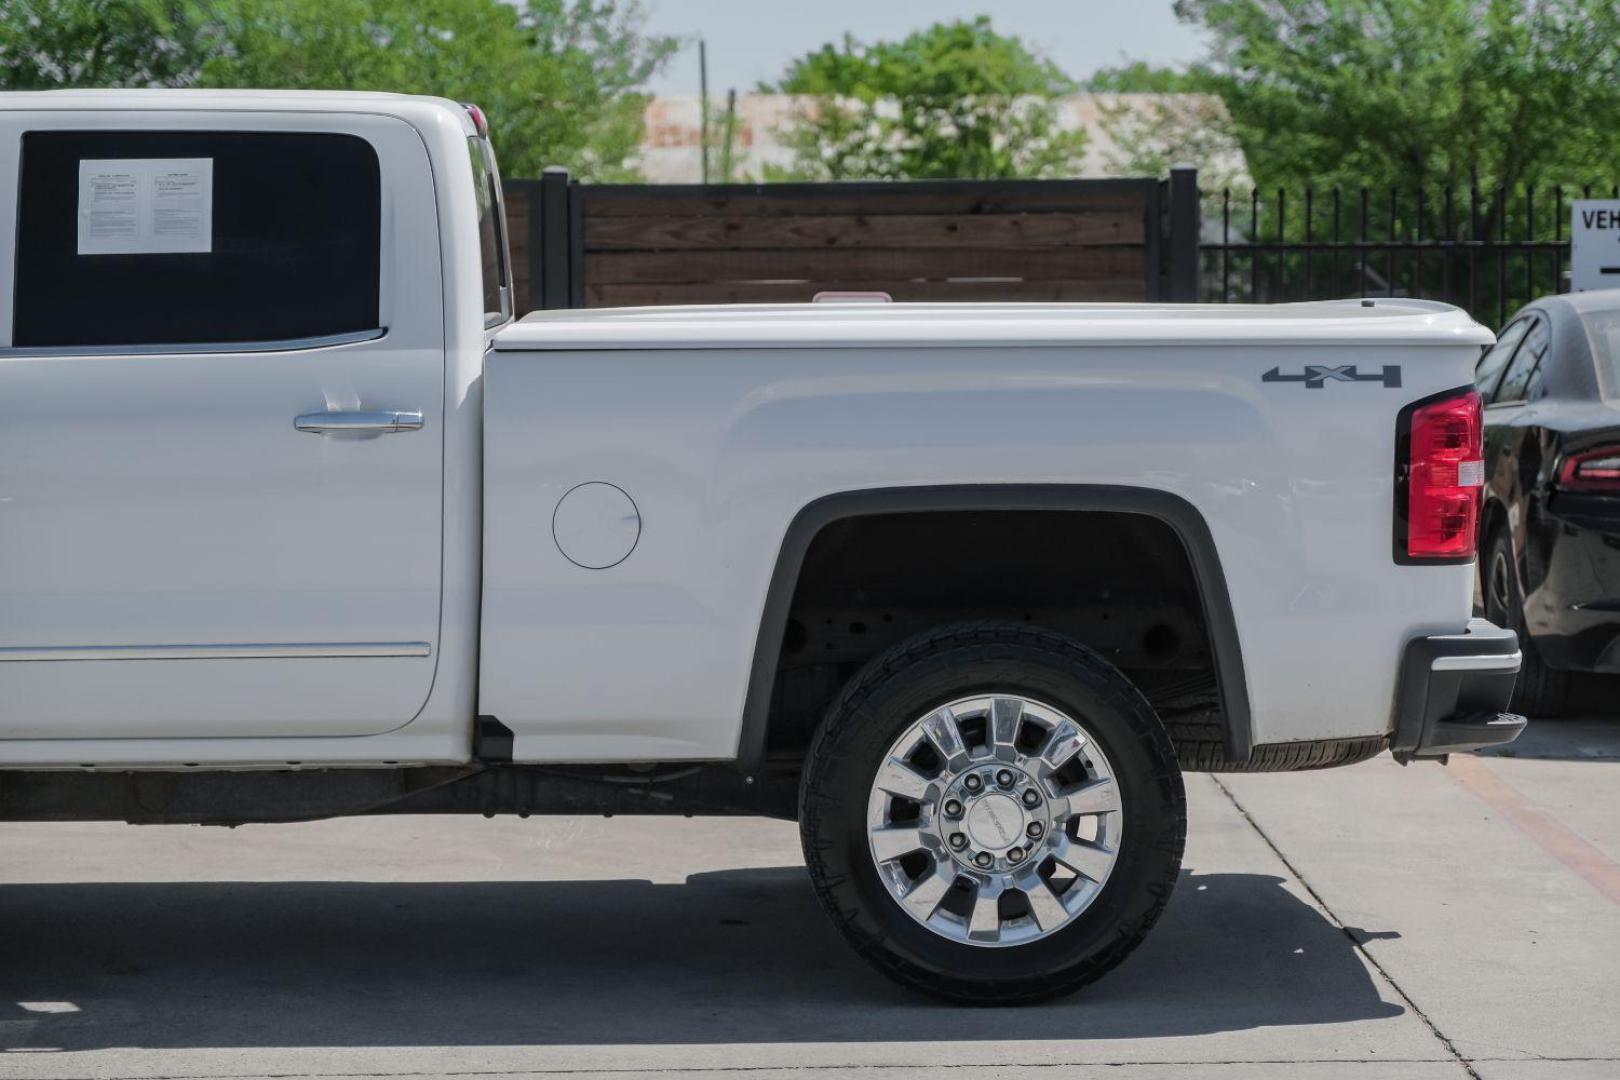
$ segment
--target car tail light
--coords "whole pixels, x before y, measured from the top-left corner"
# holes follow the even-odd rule
[[[489,131],[487,119],[483,111],[478,105],[471,103],[462,103],[472,121],[477,135],[481,137],[488,137]]]
[[[1482,404],[1480,394],[1472,388],[1450,392],[1414,403],[1402,411],[1398,426],[1397,451],[1395,558],[1400,563],[1465,562],[1473,559],[1477,551],[1477,528],[1483,479]]]
[[[1569,455],[1564,461],[1559,471],[1559,486],[1565,490],[1595,492],[1620,492],[1620,446],[1606,446]]]

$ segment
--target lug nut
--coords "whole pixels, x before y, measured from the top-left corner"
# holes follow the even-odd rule
[[[982,779],[973,773],[964,778],[963,783],[964,788],[970,792],[978,792],[982,786]]]
[[[1013,847],[1007,853],[1008,860],[1012,863],[1017,863],[1022,861],[1025,856],[1024,848],[1018,847]]]
[[[1038,839],[1042,834],[1044,830],[1040,822],[1030,822],[1026,829],[1026,835],[1032,839]]]
[[[967,843],[967,838],[964,833],[957,832],[951,834],[948,841],[952,848],[959,850],[965,847]]]
[[[1010,770],[1002,769],[996,773],[995,777],[997,784],[1003,787],[1010,787],[1014,782],[1015,776]]]
[[[1033,807],[1039,804],[1040,800],[1039,794],[1033,789],[1029,789],[1024,792],[1022,798],[1023,803],[1028,807]]]
[[[963,811],[962,805],[958,800],[950,799],[944,805],[944,811],[947,816],[952,818],[959,817]]]
[[[988,868],[994,863],[994,858],[989,852],[980,852],[974,859],[975,864],[981,868]]]

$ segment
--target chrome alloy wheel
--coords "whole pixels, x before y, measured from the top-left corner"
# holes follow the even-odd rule
[[[890,747],[873,781],[867,815],[870,850],[885,885],[897,903],[917,922],[948,939],[972,945],[1007,946],[1038,940],[1070,924],[1097,897],[1116,862],[1124,815],[1112,768],[1098,746],[1075,720],[1049,705],[1009,694],[955,700],[912,723]]]

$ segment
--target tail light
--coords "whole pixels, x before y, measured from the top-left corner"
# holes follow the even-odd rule
[[[1482,406],[1480,394],[1471,388],[1447,392],[1406,406],[1398,422],[1396,473],[1396,522],[1394,551],[1396,562],[1424,564],[1471,561],[1477,554],[1477,529],[1482,485],[1484,480]]]
[[[477,135],[481,137],[487,137],[489,133],[487,118],[483,111],[478,105],[471,103],[462,103],[473,124]]]
[[[1565,490],[1587,492],[1620,492],[1620,446],[1606,446],[1569,455],[1564,461],[1559,471],[1559,486]]]

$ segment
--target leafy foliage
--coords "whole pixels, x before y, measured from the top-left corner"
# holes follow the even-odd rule
[[[644,36],[640,0],[529,0],[521,7],[495,0],[211,0],[205,4],[171,0],[10,0],[0,7],[0,84],[8,88],[71,86],[180,86],[374,90],[429,94],[478,103],[487,113],[507,173],[534,176],[546,165],[563,164],[588,179],[626,178],[625,162],[640,144],[645,97],[637,91],[675,49],[674,39]]]
[[[608,0],[531,0],[522,8],[492,0],[234,0],[224,27],[230,50],[203,65],[200,85],[278,88],[338,88],[432,94],[480,104],[488,116],[507,173],[534,176],[546,165],[561,164],[590,179],[618,179],[641,138],[644,97],[635,91],[674,49],[673,41],[639,36],[639,5]]]
[[[1070,77],[1017,38],[996,34],[987,17],[936,25],[895,42],[860,44],[847,36],[841,47],[828,45],[793,62],[780,82],[760,87],[763,91],[804,95],[806,100],[784,137],[795,153],[795,175],[813,179],[989,178],[1072,175],[1084,144],[1084,133],[1063,128],[1057,98],[1076,89]]]
[[[1476,178],[1483,186],[1610,179],[1620,153],[1620,35],[1620,6],[1606,0],[1177,0],[1178,15],[1207,29],[1213,41],[1211,61],[1193,76],[1222,94],[1257,181],[1265,185],[1464,187]]]
[[[1153,65],[1137,59],[1118,67],[1097,69],[1085,82],[1085,89],[1099,93],[1194,93],[1205,92],[1209,89],[1207,75],[1196,69],[1189,70]]]
[[[207,17],[201,6],[188,0],[6,0],[0,7],[0,90],[38,90],[119,86],[148,88],[186,85],[192,80],[210,45]]]

